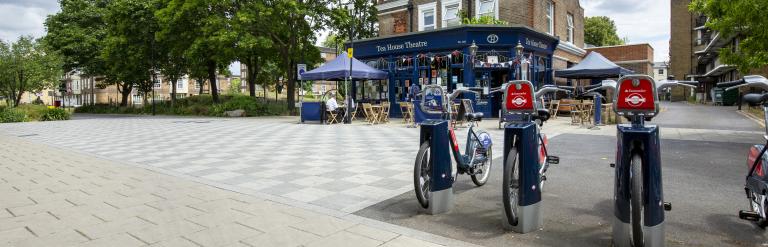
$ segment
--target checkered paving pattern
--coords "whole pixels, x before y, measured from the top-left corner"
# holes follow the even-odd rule
[[[334,125],[300,124],[293,118],[257,119],[240,119],[144,117],[135,118],[89,119],[54,122],[38,122],[0,125],[0,132],[34,141],[96,155],[123,162],[142,164],[225,184],[238,186],[249,190],[288,198],[343,212],[353,212],[403,193],[413,189],[413,160],[418,150],[418,129],[408,128],[398,125]],[[463,144],[465,130],[457,130],[457,136]],[[501,145],[495,145],[494,156],[501,156]]]

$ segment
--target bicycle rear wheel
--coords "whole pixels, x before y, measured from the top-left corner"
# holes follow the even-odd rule
[[[632,236],[633,246],[638,247],[643,246],[643,223],[642,217],[643,213],[642,188],[643,183],[642,170],[642,157],[638,154],[633,154],[631,162],[631,171],[630,180],[631,188],[630,195],[631,217]]]
[[[428,200],[430,195],[431,185],[431,165],[430,146],[428,141],[424,141],[426,142],[422,143],[416,157],[414,169],[414,186],[417,199],[423,208],[428,208],[429,204]]]
[[[504,166],[503,178],[503,182],[502,186],[503,190],[503,201],[505,213],[509,224],[513,226],[516,226],[518,222],[518,213],[519,183],[517,175],[518,155],[516,148],[511,148],[508,153],[506,162]]]

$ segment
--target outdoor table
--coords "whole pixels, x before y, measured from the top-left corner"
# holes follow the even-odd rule
[[[383,106],[381,105],[371,105],[372,114],[374,115],[374,121],[372,122],[376,123],[380,121],[380,116],[383,109]]]

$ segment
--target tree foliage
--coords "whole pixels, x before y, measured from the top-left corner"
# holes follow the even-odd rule
[[[170,48],[179,51],[183,51],[183,55],[187,57],[192,69],[200,70],[204,68],[210,83],[211,93],[214,103],[219,103],[219,95],[216,83],[217,77],[217,72],[226,70],[230,63],[234,58],[234,46],[238,34],[232,30],[231,20],[237,11],[232,1],[210,0],[162,0],[162,7],[156,13],[161,28],[158,34],[158,39],[166,41],[173,40],[168,43]]]
[[[735,36],[739,38],[738,47],[727,47],[720,49],[720,57],[724,63],[734,65],[743,73],[748,73],[750,70],[763,67],[768,65],[768,15],[765,14],[765,10],[768,9],[768,1],[760,0],[693,0],[689,7],[691,11],[701,13],[708,17],[706,26],[716,31],[720,32],[720,37],[731,37]]]
[[[593,17],[586,17],[584,22],[585,32],[584,36],[585,40],[585,43],[597,46],[602,46],[621,45],[626,44],[627,40],[619,38],[615,24],[613,20],[606,16],[597,16]]]
[[[70,71],[74,69],[78,69],[86,74],[93,75],[106,75],[105,66],[101,56],[103,45],[102,41],[106,38],[107,27],[104,17],[106,13],[107,0],[60,0],[60,5],[61,11],[56,14],[48,16],[44,24],[47,30],[47,34],[43,39],[44,43],[62,55],[63,63],[62,68],[66,71]]]
[[[106,37],[103,41],[103,49],[101,53],[102,60],[104,61],[106,73],[113,76],[107,83],[116,84],[122,96],[121,105],[125,107],[129,95],[134,88],[145,95],[152,90],[153,84],[151,73],[155,68],[155,58],[159,49],[155,49],[154,36],[157,29],[157,22],[154,16],[154,8],[152,1],[134,0],[113,0],[107,7],[105,19],[108,26]]]
[[[18,106],[24,92],[38,92],[44,89],[53,87],[56,83],[58,78],[61,74],[62,60],[55,52],[47,51],[41,43],[28,36],[22,36],[16,42],[9,44],[0,41],[0,94],[11,100],[14,106]]]
[[[476,24],[497,25],[508,25],[508,22],[502,20],[496,19],[496,18],[492,16],[468,17],[466,12],[462,9],[459,13],[459,15],[461,19],[461,23],[464,24]]]

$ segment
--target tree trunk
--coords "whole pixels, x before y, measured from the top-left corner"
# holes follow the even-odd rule
[[[199,78],[198,80],[199,88],[199,95],[202,95],[204,91],[204,80],[203,78]]]
[[[19,87],[17,92],[13,92],[16,94],[14,100],[14,106],[19,106],[22,96],[25,90],[25,79],[24,72],[22,69],[19,73],[18,80],[19,78],[18,84],[19,82]]]
[[[253,58],[249,59],[248,60],[250,64],[246,64],[247,68],[247,77],[249,88],[249,93],[251,97],[256,97],[255,84],[256,86],[256,75],[259,69],[258,60],[259,59]]]
[[[170,104],[170,108],[173,109],[176,99],[177,88],[176,87],[178,78],[171,78],[171,85]]]
[[[121,101],[120,106],[124,107],[127,106],[128,102],[128,97],[129,97],[132,90],[132,84],[131,84],[125,83],[127,84],[124,84],[120,93],[121,93]]]
[[[217,81],[216,74],[216,64],[213,60],[209,60],[207,64],[208,73],[210,85],[211,92],[213,103],[219,103],[218,87],[217,86],[216,79]]]

